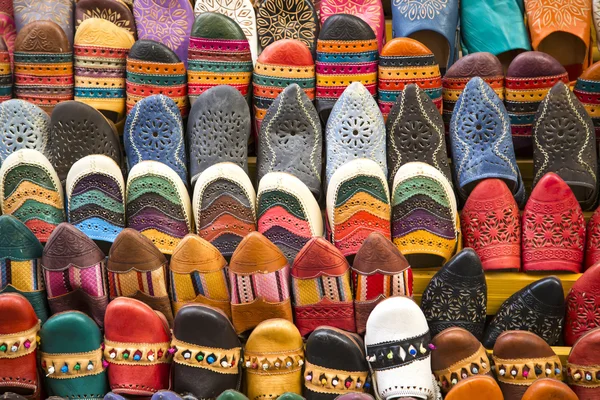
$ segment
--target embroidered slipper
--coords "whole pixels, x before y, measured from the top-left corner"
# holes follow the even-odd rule
[[[315,53],[316,47],[316,42],[320,25],[317,12],[312,1],[305,0],[288,3],[275,0],[262,0],[257,8],[256,17],[257,32],[259,44],[263,51],[270,45],[278,41],[294,39],[300,41],[310,49],[310,52]]]
[[[75,311],[58,313],[47,320],[39,332],[41,368],[42,372],[46,376],[45,387],[47,395],[64,397],[68,399],[79,398],[91,400],[101,400],[109,390],[107,375],[103,361],[102,340],[102,334],[95,322],[85,314]]]
[[[385,45],[380,55],[378,71],[378,97],[378,104],[386,121],[394,104],[398,103],[397,99],[409,84],[415,84],[426,93],[436,106],[438,113],[442,113],[442,80],[439,67],[433,54],[427,47],[415,40],[403,37],[393,39]]]
[[[566,380],[572,390],[573,390],[580,400],[593,400],[600,392],[600,380],[598,375],[600,360],[598,356],[600,353],[600,329],[594,329],[581,337],[573,346],[567,359],[566,372]]]
[[[446,400],[461,400],[469,398],[484,398],[487,400],[505,400],[498,384],[493,377],[485,375],[475,375],[467,378],[459,382],[446,396]]]
[[[187,96],[187,77],[185,65],[173,51],[163,44],[150,40],[138,40],[131,48],[127,56],[126,77],[126,106],[128,115],[137,102],[149,96],[161,94],[171,98],[177,106],[183,118],[187,117],[189,110],[189,104]]]
[[[365,240],[356,254],[352,266],[352,280],[354,284],[354,303],[357,332],[361,335],[365,333],[365,328],[368,317],[376,305],[382,300],[389,297],[398,296],[413,297],[413,274],[410,266],[402,254],[389,238],[378,232],[372,232]]]
[[[257,179],[260,183],[269,173],[287,173],[296,177],[303,186],[307,187],[317,200],[321,197],[321,177],[323,140],[319,117],[310,99],[296,83],[288,85],[270,106],[262,125],[258,138]]]
[[[173,390],[179,393],[189,393],[200,399],[216,399],[224,390],[239,389],[241,382],[241,354],[242,346],[230,321],[223,313],[209,306],[195,304],[183,307],[176,317],[174,322],[172,346],[176,351],[173,361]],[[196,328],[203,325],[202,331]]]
[[[273,318],[260,323],[252,332],[249,337],[244,350],[244,377],[247,387],[247,397],[252,400],[260,400],[278,397],[286,392],[290,392],[300,395],[302,391],[302,367],[304,363],[304,348],[301,335],[291,321],[278,318]]]
[[[110,300],[123,296],[140,300],[147,304],[153,309],[162,313],[171,326],[173,319],[173,315],[167,289],[167,259],[149,239],[133,229],[125,228],[117,237],[110,250],[107,263],[107,270]]]
[[[71,45],[73,44],[74,30],[74,9],[75,5],[73,0],[38,0],[34,1],[22,0],[13,0],[13,8],[16,27],[18,33],[30,23],[41,20],[54,22],[60,26],[64,32],[66,37]]]
[[[573,92],[582,104],[592,121],[595,129],[597,145],[600,135],[600,62],[595,63],[583,72],[580,77],[578,77],[574,87]],[[598,17],[600,18],[600,13]]]
[[[11,63],[11,53],[10,53],[7,45],[2,37],[2,33],[0,31],[0,104],[12,98],[13,80],[12,68]],[[0,22],[1,20],[2,14],[0,14]],[[6,120],[3,117],[2,120]]]
[[[248,176],[241,167],[229,162],[214,164],[201,173],[195,185],[193,197],[193,211],[196,229],[198,235],[211,243],[227,258],[231,257],[238,245],[245,236],[256,230],[256,196],[253,185]]]
[[[227,162],[236,164],[248,174],[248,145],[251,129],[251,116],[247,102],[239,92],[229,85],[221,85],[209,89],[198,97],[191,110],[187,125],[186,140],[189,148],[190,158],[190,172],[192,184],[197,180],[201,173],[210,167],[218,163]]]
[[[135,21],[130,7],[124,2],[119,0],[115,1],[97,0],[77,0],[75,7],[75,29],[78,29],[82,22],[91,18],[97,18],[104,19],[114,24],[118,27],[127,30],[135,39],[136,35]]]
[[[6,157],[0,169],[0,194],[2,214],[12,215],[25,224],[35,235],[41,243],[45,243],[56,226],[66,220],[63,199],[63,189],[56,172],[46,157],[36,150],[28,149],[22,149]]]
[[[386,41],[384,9],[381,0],[361,0],[350,3],[338,0],[322,0],[317,3],[319,4],[320,24],[324,25],[327,19],[332,16],[341,14],[350,15],[359,18],[367,23],[375,34],[378,42],[378,50],[381,51]]]
[[[149,396],[161,389],[168,389],[170,384],[171,354],[171,333],[165,316],[138,300],[130,298],[123,297],[112,300],[106,310],[104,344],[104,358],[108,363],[107,372],[110,388],[113,393],[126,395]]]
[[[337,396],[352,392],[363,393],[370,388],[369,370],[365,355],[364,344],[362,340],[358,335],[328,326],[318,328],[310,334],[306,342],[305,366],[304,375],[305,385],[303,393],[306,400],[334,400]]]
[[[3,134],[0,144],[0,165],[11,154],[21,149],[27,148],[36,150],[47,156],[48,143],[50,134],[50,118],[47,113],[37,106],[26,101],[16,99],[3,102],[0,99],[0,130]]]
[[[292,292],[294,299],[294,309],[295,322],[302,336],[306,336],[320,326],[327,325],[333,328],[338,328],[351,332],[356,332],[351,286],[350,266],[340,251],[322,237],[313,237],[300,251],[294,261],[291,269],[292,283]],[[313,383],[319,385],[320,380],[317,374]],[[331,385],[328,389],[335,389],[337,385]],[[338,388],[344,389],[343,382],[338,380],[342,384]],[[320,389],[315,391],[321,393]]]
[[[16,394],[3,394],[2,398],[11,399],[27,399],[36,400],[40,399],[41,385],[37,369],[38,345],[37,338],[41,323],[33,308],[26,298],[16,293],[2,293],[0,297],[0,327],[0,343],[0,375],[3,391],[19,392],[23,397]]]
[[[567,384],[554,379],[543,378],[537,380],[528,388],[523,397],[522,400],[540,400],[545,399],[568,400],[581,400]]]
[[[597,263],[600,262],[600,206],[593,214],[586,226],[586,243],[584,265],[584,269],[590,268]]]
[[[291,265],[298,253],[312,237],[323,237],[323,219],[319,205],[306,185],[295,176],[282,172],[272,172],[267,174],[260,180],[257,197],[257,230],[279,247]]]
[[[555,277],[547,277],[536,281],[515,293],[502,304],[492,321],[488,324],[482,340],[483,345],[488,349],[492,348],[503,331],[526,330],[538,335],[550,345],[554,345],[560,338],[562,331],[565,313],[564,294],[560,280]]]
[[[50,314],[47,303],[47,298],[40,264],[43,248],[33,233],[21,222],[12,216],[3,214],[0,218],[0,267],[3,276],[0,282],[0,293],[11,293],[15,292],[25,297],[29,302],[42,323],[46,321]]]
[[[194,234],[188,234],[181,241],[174,251],[169,264],[171,288],[172,307],[175,314],[184,306],[188,304],[199,303],[213,307],[223,312],[231,320],[231,312],[229,288],[226,269],[228,264],[217,248],[205,240]]]
[[[600,282],[600,264],[593,266],[586,270],[582,276],[575,282],[566,297],[566,316],[564,332],[564,341],[566,346],[573,346],[577,340],[588,332],[599,327],[600,327],[600,314],[595,305],[597,301],[600,301],[600,288],[597,283]]]
[[[122,161],[120,142],[115,126],[97,110],[91,106],[77,101],[61,102],[52,113],[48,157],[57,172],[61,182],[65,181],[68,173],[74,163],[87,155],[100,154],[110,157],[120,166]]]
[[[58,103],[73,99],[73,56],[72,47],[62,28],[52,21],[38,20],[28,24],[20,30],[15,40],[14,49],[14,97],[31,103],[38,106],[50,115]]]

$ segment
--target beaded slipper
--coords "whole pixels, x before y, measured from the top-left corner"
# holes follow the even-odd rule
[[[275,0],[262,0],[257,8],[256,21],[259,46],[264,50],[270,45],[278,41],[293,39],[298,40],[308,47],[313,54],[316,49],[316,42],[320,25],[313,1],[304,0],[287,3]]]
[[[566,372],[566,381],[580,400],[593,400],[597,398],[600,393],[600,381],[598,364],[600,365],[600,329],[594,329],[581,337],[573,346],[567,359]]]
[[[15,99],[3,102],[0,99],[0,132],[2,132],[2,139],[0,143],[0,165],[11,154],[21,149],[26,148],[36,150],[47,156],[47,151],[50,132],[50,118],[46,112],[37,106],[26,101]]]
[[[74,4],[73,0],[38,0],[34,1],[22,0],[13,0],[13,6],[16,28],[18,33],[29,24],[33,22],[42,20],[47,21],[51,21],[59,25],[63,31],[67,39],[71,45],[73,44],[74,28]]]
[[[135,39],[136,35],[135,21],[130,7],[123,1],[119,0],[115,1],[97,0],[78,0],[75,5],[75,29],[77,30],[82,22],[91,18],[97,18],[104,19],[114,24],[118,27],[127,30]]]
[[[566,317],[564,331],[564,341],[566,346],[573,346],[581,336],[592,330],[600,327],[600,311],[596,306],[600,301],[600,287],[597,282],[600,282],[600,265],[594,265],[584,272],[584,273],[573,285],[566,297]]]
[[[505,399],[499,386],[495,379],[491,376],[483,375],[475,375],[467,378],[459,382],[446,396],[446,400],[461,400],[473,398],[484,398],[487,400],[505,400]]]

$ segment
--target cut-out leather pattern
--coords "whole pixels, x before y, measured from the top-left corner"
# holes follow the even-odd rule
[[[2,102],[0,99],[0,132],[2,132],[2,141],[0,145],[0,162],[3,162],[6,157],[12,153],[23,148],[33,149],[45,154],[48,142],[50,120],[48,114],[38,107],[28,102],[17,100]]]
[[[431,345],[431,336],[428,330],[427,332],[419,336],[404,340],[368,345],[366,346],[367,360],[372,370],[379,371],[383,371],[405,366],[415,361],[428,359],[431,352],[430,343]]]
[[[76,379],[89,376],[97,375],[106,371],[102,363],[102,348],[97,349],[89,352],[75,353],[49,353],[41,352],[40,355],[42,369],[45,375],[51,380],[56,379],[62,380],[65,379]]]
[[[481,345],[477,352],[468,357],[457,362],[445,369],[433,371],[433,373],[441,386],[443,392],[446,393],[460,381],[466,379],[471,376],[490,374],[491,372],[491,364],[486,351],[484,347]]]
[[[577,288],[572,288],[566,299],[567,317],[566,319],[565,330],[569,332],[565,339],[571,342],[566,344],[572,344],[580,337],[586,333],[600,326],[600,310],[597,306],[600,302],[600,295],[590,290],[581,290]]]
[[[584,267],[588,268],[600,261],[600,212],[598,208],[592,216],[589,221],[586,228],[586,237],[585,260]]]
[[[498,382],[511,385],[531,385],[535,380],[545,378],[555,379],[560,381],[564,380],[562,364],[558,356],[554,356],[530,359],[504,359],[493,356],[494,363],[496,367],[496,373],[498,377]]]
[[[581,77],[578,78],[574,87],[573,92],[585,109],[592,120],[595,130],[597,142],[600,137],[600,82],[595,79],[585,79]],[[597,11],[595,15],[600,16]]]
[[[0,343],[4,346],[4,350],[0,351],[0,359],[10,359],[22,357],[33,353],[37,348],[37,335],[40,329],[41,323],[39,320],[37,324],[28,330],[14,333],[2,334],[0,336]]]
[[[567,363],[567,381],[570,386],[575,386],[587,388],[589,389],[600,388],[600,367],[596,365],[580,365],[573,363]]]
[[[260,45],[263,49],[273,42],[283,39],[296,39],[301,41],[308,46],[313,53],[315,49],[319,24],[314,6],[312,2],[308,0],[301,0],[297,1],[287,0],[263,0],[258,8],[256,18],[257,32]]]
[[[337,370],[311,364],[307,361],[304,373],[305,387],[309,390],[318,393],[339,395],[351,392],[365,392],[365,384],[368,380],[368,371],[353,371]]]
[[[103,345],[103,355],[105,360],[111,364],[131,366],[150,366],[165,363],[170,363],[172,360],[172,353],[168,351],[171,347],[171,342],[151,343],[125,343],[110,340],[105,337]]]
[[[221,374],[238,374],[239,370],[238,363],[240,362],[241,352],[241,347],[227,349],[202,346],[189,343],[173,338],[171,344],[171,348],[175,350],[173,358],[173,362],[179,364],[195,368],[201,368]]]

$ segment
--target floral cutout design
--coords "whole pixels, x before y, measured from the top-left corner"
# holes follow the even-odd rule
[[[434,19],[440,12],[446,8],[448,4],[448,0],[394,0],[392,5],[400,11],[400,13],[411,21],[418,20]]]

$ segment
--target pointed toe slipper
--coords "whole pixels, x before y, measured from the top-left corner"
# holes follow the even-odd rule
[[[594,265],[584,272],[584,273],[573,285],[566,298],[566,316],[564,332],[564,337],[565,345],[572,346],[576,343],[578,339],[590,331],[600,327],[600,311],[595,306],[600,300],[600,287],[597,282],[600,282],[600,265]]]
[[[572,347],[567,360],[566,371],[566,381],[580,400],[593,400],[600,395],[600,380],[598,375],[600,362],[600,329],[594,329],[581,337]]]
[[[0,165],[11,154],[19,150],[24,148],[36,150],[47,156],[47,151],[50,132],[50,118],[46,112],[37,106],[26,101],[16,99],[3,102],[0,98],[0,132],[3,132],[0,143]]]

